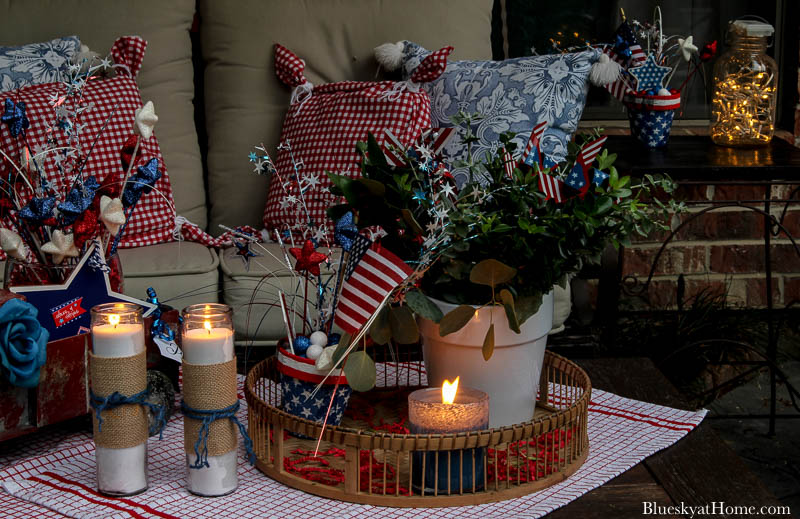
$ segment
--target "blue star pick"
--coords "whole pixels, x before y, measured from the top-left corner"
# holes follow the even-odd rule
[[[107,270],[91,268],[88,261],[94,252],[91,247],[84,255],[65,283],[61,285],[43,285],[10,287],[11,292],[24,294],[28,302],[37,308],[39,321],[49,332],[51,341],[61,339],[82,333],[81,328],[90,329],[90,309],[96,305],[109,302],[131,302],[145,307],[145,317],[156,309],[156,305],[111,291]]]
[[[643,65],[629,69],[630,74],[636,78],[637,82],[637,91],[654,89],[653,90],[657,91],[664,88],[663,81],[666,76],[671,72],[672,68],[667,66],[662,66],[657,64],[652,54],[650,54]]]

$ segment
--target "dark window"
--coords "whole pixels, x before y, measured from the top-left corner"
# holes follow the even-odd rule
[[[774,43],[768,50],[780,65],[779,108],[778,126],[789,129],[793,126],[794,107],[797,102],[798,38],[798,0],[672,0],[665,2],[638,0],[625,2],[604,0],[589,2],[582,0],[559,0],[555,2],[543,2],[531,0],[495,0],[492,33],[493,59],[551,53],[555,51],[551,42],[555,40],[561,48],[584,45],[586,41],[593,43],[611,42],[615,31],[620,22],[620,6],[629,20],[652,21],[655,6],[661,5],[664,34],[692,35],[697,47],[717,39],[720,53],[725,51],[724,37],[728,21],[747,15],[760,16],[776,27]],[[682,91],[682,119],[707,119],[712,83],[713,62],[704,66],[705,82],[698,72]],[[592,87],[583,119],[626,119],[623,106],[601,89]],[[686,65],[684,61],[670,82],[669,88],[678,88],[686,77]]]

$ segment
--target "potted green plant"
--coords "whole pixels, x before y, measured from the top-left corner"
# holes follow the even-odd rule
[[[547,197],[540,188],[540,175],[556,178],[570,172],[583,146],[572,142],[566,162],[551,168],[516,164],[512,171],[505,165],[506,156],[515,152],[512,135],[502,135],[502,150],[477,160],[468,154],[469,180],[458,190],[444,168],[419,148],[402,168],[390,166],[374,138],[360,144],[362,176],[359,180],[332,174],[335,192],[346,197],[346,204],[330,208],[330,217],[337,218],[346,211],[354,211],[361,227],[380,226],[386,233],[381,242],[406,260],[427,265],[422,277],[404,296],[402,304],[384,310],[369,331],[378,344],[393,338],[403,344],[421,339],[429,383],[436,385],[460,375],[462,383],[489,393],[492,403],[490,422],[492,427],[528,421],[532,416],[547,336],[552,324],[554,284],[564,286],[568,277],[590,262],[597,262],[607,244],[624,245],[633,233],[646,235],[657,228],[666,228],[668,214],[681,210],[682,205],[653,196],[658,189],[670,194],[675,187],[671,179],[649,176],[636,180],[620,176],[612,164],[617,157],[605,150],[596,157],[595,167],[603,183],[591,183],[581,192],[565,193],[561,204]],[[456,121],[464,127],[464,144],[471,147],[474,116],[461,114]],[[593,141],[600,134],[596,130],[583,144]],[[416,315],[418,328],[412,325],[411,312]]]

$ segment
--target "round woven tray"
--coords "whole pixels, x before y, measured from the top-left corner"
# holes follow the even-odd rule
[[[518,497],[563,481],[582,465],[588,453],[587,411],[592,385],[585,372],[574,363],[558,355],[546,352],[536,411],[531,421],[506,427],[459,434],[406,434],[398,432],[405,427],[408,393],[424,385],[424,370],[419,362],[378,362],[378,387],[367,393],[354,393],[341,424],[325,428],[317,457],[313,456],[322,426],[282,411],[280,375],[274,357],[261,361],[247,375],[245,390],[248,407],[249,432],[254,444],[258,468],[271,478],[298,489],[328,498],[373,505],[401,507],[436,507],[478,504]]]

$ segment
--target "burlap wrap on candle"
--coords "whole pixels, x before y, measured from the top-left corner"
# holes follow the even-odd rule
[[[183,360],[183,395],[186,405],[192,408],[200,410],[214,410],[226,408],[236,403],[237,395],[236,358],[228,362],[218,364],[206,365],[190,364]],[[210,423],[207,447],[209,456],[218,456],[229,452],[237,448],[237,427],[230,419],[221,419]],[[202,421],[184,417],[184,444],[186,453],[194,453]]]
[[[131,396],[147,389],[146,362],[146,354],[143,350],[140,354],[128,357],[99,357],[90,353],[90,374],[92,391],[99,397],[107,397],[116,391],[125,396]],[[93,409],[93,419],[94,439],[97,446],[118,449],[137,446],[147,441],[149,424],[146,408],[137,404],[130,404],[102,411],[102,430],[98,430],[98,419]]]

